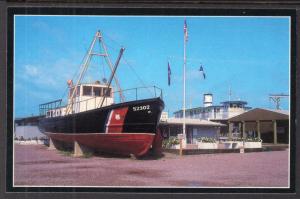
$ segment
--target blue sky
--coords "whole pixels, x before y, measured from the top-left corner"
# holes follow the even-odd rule
[[[77,71],[96,31],[100,30],[104,35],[104,39],[114,64],[121,45],[126,49],[117,72],[119,80],[123,89],[147,85],[151,86],[155,85],[163,89],[164,99],[166,105],[165,110],[171,113],[182,108],[183,37],[183,29],[184,17],[150,17],[60,16],[17,16],[15,22],[15,116],[20,117],[38,114],[38,105],[50,101],[64,97],[67,86],[66,81],[72,78]],[[245,100],[252,107],[274,108],[274,104],[269,100],[268,95],[272,93],[289,93],[289,18],[277,17],[186,17],[188,26],[187,59],[187,107],[197,107],[202,106],[203,94],[209,92],[213,94],[215,106],[229,98],[229,87],[232,92],[231,100]],[[104,73],[107,79],[110,71],[104,68],[102,60],[93,60],[84,81],[102,79]],[[167,63],[169,59],[172,72],[170,87],[167,83]],[[202,63],[207,77],[205,81],[198,70]],[[281,104],[283,109],[289,109],[288,100],[284,99]]]

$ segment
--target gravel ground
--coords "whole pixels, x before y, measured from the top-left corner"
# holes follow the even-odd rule
[[[159,186],[168,187],[249,187],[288,187],[288,151],[279,151],[250,153],[212,154],[192,155],[180,157],[181,156],[165,153],[163,158],[155,159],[151,159],[135,160],[130,158],[118,157],[96,156],[88,158],[77,158],[67,155],[55,150],[48,150],[44,145],[23,145],[15,144],[14,169],[14,185],[17,186],[110,186],[146,186],[155,187]]]

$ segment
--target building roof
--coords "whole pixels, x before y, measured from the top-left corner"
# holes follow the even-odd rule
[[[15,124],[20,125],[36,124],[35,123],[37,124],[39,120],[42,116],[28,116],[30,117],[19,118],[15,118]]]
[[[220,123],[208,121],[209,120],[204,120],[196,119],[186,118],[186,125],[190,125],[205,126],[212,126],[216,127],[227,126],[225,125]],[[169,118],[165,121],[161,121],[160,124],[175,124],[182,125],[183,123],[183,118]]]
[[[246,101],[236,100],[234,101],[225,101],[220,103],[223,104],[242,104],[246,105],[248,103]]]
[[[186,109],[186,113],[187,112],[195,110],[204,110],[214,108],[220,108],[225,106],[222,105],[210,105],[212,106],[202,107],[198,107]],[[175,112],[174,113],[174,114],[178,113],[182,113],[183,112],[182,108],[181,110],[179,110]]]
[[[253,109],[238,115],[227,119],[229,120],[227,121],[248,121],[267,120],[269,121],[274,120],[288,120],[289,118],[289,112],[285,110],[275,110],[259,108],[254,108],[256,109]]]

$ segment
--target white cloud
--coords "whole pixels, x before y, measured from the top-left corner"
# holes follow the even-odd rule
[[[29,76],[32,77],[37,77],[39,74],[38,68],[36,66],[30,65],[25,65],[24,68],[25,72],[24,70],[24,74]]]
[[[16,81],[22,81],[22,83],[26,85],[31,86],[33,85],[37,87],[46,86],[53,86],[53,87],[57,86],[57,84],[55,80],[56,75],[51,75],[47,70],[45,71],[40,70],[45,67],[30,65],[32,64],[27,64],[29,65],[24,65],[24,66],[19,69],[21,70],[16,70]]]
[[[53,92],[54,95],[53,91],[57,91],[59,94],[63,93],[66,87],[66,80],[71,79],[74,74],[78,69],[78,65],[73,64],[70,60],[64,59],[62,58],[53,63],[51,62],[45,64],[37,65],[30,63],[20,66],[16,66],[15,69],[16,79],[15,77],[16,82],[25,86],[29,89],[37,89],[42,92],[43,91]]]

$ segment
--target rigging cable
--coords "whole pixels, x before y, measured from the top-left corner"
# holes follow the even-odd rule
[[[140,82],[143,87],[147,88],[150,93],[152,92],[149,87],[148,88],[142,79],[134,69],[134,68],[126,59],[124,54],[122,59],[126,65],[130,66],[129,67],[133,72]],[[106,38],[107,38],[116,44],[121,47],[121,46],[117,41],[113,39],[108,35],[104,34]],[[113,47],[106,44],[106,45],[115,50],[117,50],[117,49]]]
[[[76,77],[76,79],[79,78],[79,74],[80,68],[81,68],[84,61],[85,60],[88,53],[88,49],[86,49],[86,51],[85,55],[82,59],[81,62],[75,71],[72,77],[72,82]],[[65,99],[63,98],[65,97],[67,92],[68,92],[69,88],[68,85],[65,89],[65,91],[64,91],[61,99]]]
[[[137,73],[134,69],[134,67],[130,64],[129,63],[124,56],[123,59],[126,65],[127,64],[129,67],[134,73],[140,82],[143,86],[144,87],[148,89],[147,90],[151,93],[152,92],[149,87],[147,87],[147,86],[143,81],[142,79]]]
[[[101,80],[102,82],[104,78],[105,79],[106,79],[105,68],[104,60],[102,59],[99,60],[100,63],[98,64],[102,65],[102,71],[103,75],[102,73],[103,77]],[[99,44],[99,49],[100,55],[102,53],[101,46],[100,42]],[[103,83],[105,83],[104,81]]]

